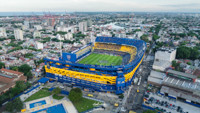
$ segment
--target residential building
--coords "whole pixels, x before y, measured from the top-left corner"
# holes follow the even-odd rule
[[[29,21],[24,21],[24,25],[26,28],[27,29],[31,28],[30,27]]]
[[[0,28],[0,37],[7,37],[6,29],[4,28]]]
[[[80,22],[79,25],[79,31],[83,33],[83,32],[87,31],[87,21],[85,22]]]
[[[41,37],[41,32],[37,31],[34,31],[33,36],[34,38],[39,37]]]
[[[71,32],[67,32],[69,33],[65,34],[65,39],[68,40],[72,40],[73,38],[73,34]]]
[[[16,40],[23,40],[23,31],[19,29],[15,29],[14,31],[14,35]]]
[[[37,42],[36,43],[35,48],[38,49],[43,49],[43,43]]]
[[[37,30],[42,30],[42,26],[40,25],[34,25],[34,29]]]

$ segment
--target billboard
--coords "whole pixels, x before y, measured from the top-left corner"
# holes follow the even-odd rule
[[[76,63],[76,54],[68,53],[62,53],[62,57],[63,61],[69,61],[74,63],[75,61]]]

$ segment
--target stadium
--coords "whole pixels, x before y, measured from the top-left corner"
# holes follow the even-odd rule
[[[140,40],[112,37],[97,37],[94,44],[89,44],[69,53],[65,53],[63,52],[59,60],[55,60],[44,58],[46,75],[49,78],[57,81],[74,87],[78,87],[82,89],[91,91],[110,92],[114,93],[119,94],[123,93],[131,84],[140,65],[144,57],[146,48],[146,44],[144,41]]]

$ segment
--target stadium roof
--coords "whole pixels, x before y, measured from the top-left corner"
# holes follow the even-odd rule
[[[41,83],[46,83],[49,79],[44,77],[40,79],[37,81]]]

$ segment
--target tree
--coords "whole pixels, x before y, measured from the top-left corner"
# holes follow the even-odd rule
[[[43,74],[46,74],[45,67],[44,65],[42,69]]]
[[[26,55],[25,53],[25,58],[29,58],[35,56],[31,53],[27,53]]]
[[[175,67],[176,67],[176,63],[177,64],[175,60],[172,61],[172,66]]]
[[[161,28],[161,24],[157,25],[156,24],[155,30],[155,34],[156,32],[157,36]]]
[[[200,54],[200,51],[199,53],[198,49],[192,48],[194,49],[191,49],[190,59],[195,60],[196,58],[197,60]]]
[[[19,71],[24,73],[25,74],[29,72],[32,68],[27,64],[24,64],[19,67]]]
[[[187,62],[188,65],[191,65],[191,62]]]
[[[71,90],[68,97],[69,97],[69,98],[72,102],[76,102],[81,100],[82,98],[82,92],[80,88],[73,88],[75,89],[71,89]]]
[[[23,91],[31,84],[27,83],[25,85],[24,81],[18,81],[17,80],[16,85],[15,87],[19,90],[20,88],[20,91]]]
[[[160,38],[158,35],[154,34],[153,37],[154,42],[155,41]]]
[[[3,62],[0,62],[0,69],[6,66],[5,65]]]
[[[22,65],[18,68],[20,72],[23,72],[26,77],[27,75],[28,79],[32,78],[31,68],[32,69],[28,64],[24,64]]]
[[[18,71],[18,67],[16,66],[12,66],[14,67],[10,67],[11,70]]]
[[[141,40],[144,40],[145,42],[149,42],[148,37],[149,36],[145,34],[141,36]]]
[[[177,49],[177,55],[176,56],[179,60],[179,58],[184,59],[188,59],[190,56],[190,51],[188,47],[182,46],[178,48]]]
[[[52,41],[58,42],[61,41],[56,38],[53,38]]]
[[[19,112],[23,107],[23,102],[19,99],[21,98],[16,98],[15,100],[11,101],[6,104],[6,111],[8,111],[12,113],[15,112]]]
[[[191,48],[183,46],[181,46],[177,48],[177,53],[176,58],[180,59],[178,58],[183,59],[189,59],[193,60],[198,59],[198,58],[200,54],[200,53],[197,48]]]
[[[123,96],[125,95],[121,94],[120,93],[119,98],[123,99],[125,97]]]
[[[54,88],[52,92],[57,95],[58,94],[62,91],[61,90],[59,87],[56,87],[55,90]]]
[[[67,34],[67,32],[59,31],[57,33],[56,31],[56,36],[58,34],[63,35]]]
[[[151,110],[147,110],[142,113],[156,113],[156,111]]]
[[[28,79],[32,78],[33,76],[30,70],[27,74],[24,75],[27,76]]]

